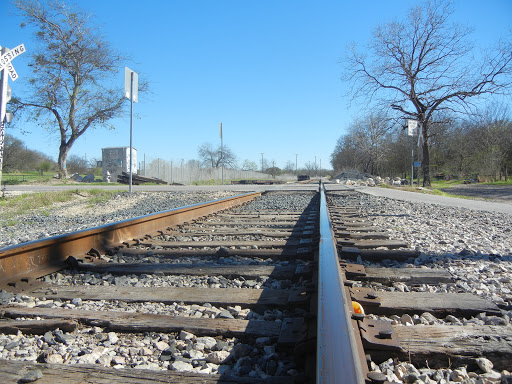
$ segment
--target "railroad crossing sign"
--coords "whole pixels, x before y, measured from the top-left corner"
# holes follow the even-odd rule
[[[2,54],[0,57],[0,71],[4,71],[4,67],[8,72],[13,82],[18,78],[18,76],[11,62],[13,59],[26,51],[24,44],[20,44],[20,45],[16,47],[11,50],[5,49],[7,48],[2,49]]]
[[[2,171],[4,142],[6,111],[6,104],[11,98],[11,90],[8,84],[8,79],[7,74],[10,76],[12,81],[18,80],[18,75],[11,63],[12,60],[21,54],[26,52],[24,44],[21,44],[11,50],[5,47],[3,49],[0,45],[1,50],[0,61],[0,71],[1,75],[0,80],[0,183],[1,185]]]

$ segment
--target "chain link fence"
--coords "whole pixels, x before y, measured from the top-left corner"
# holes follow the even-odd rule
[[[171,161],[158,158],[151,159],[146,156],[144,160],[140,161],[138,165],[138,174],[142,176],[157,178],[165,181],[171,184],[182,184],[186,185],[195,184],[220,183],[223,179],[226,184],[233,180],[267,180],[274,179],[272,175],[256,171],[247,171],[234,169],[220,168],[207,168],[201,167],[198,161]],[[287,174],[289,175],[280,175],[275,177],[276,180],[288,181],[296,179],[295,175]]]

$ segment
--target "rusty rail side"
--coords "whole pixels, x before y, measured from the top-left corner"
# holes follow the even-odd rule
[[[43,275],[45,271],[50,271],[62,266],[64,261],[71,255],[81,255],[93,248],[101,252],[106,249],[109,245],[118,244],[149,234],[154,233],[169,226],[177,225],[189,221],[250,201],[261,194],[261,192],[254,192],[208,202],[160,212],[97,227],[8,247],[0,250],[0,286],[19,279]]]

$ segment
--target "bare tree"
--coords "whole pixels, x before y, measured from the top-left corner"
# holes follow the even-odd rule
[[[28,80],[33,90],[24,98],[13,98],[12,102],[18,111],[29,107],[30,117],[38,124],[52,131],[58,130],[60,138],[58,161],[58,173],[61,178],[67,177],[66,162],[68,154],[75,141],[91,127],[107,127],[110,119],[120,116],[123,110],[124,99],[122,91],[119,86],[113,86],[109,83],[122,68],[123,57],[112,49],[107,41],[100,35],[98,27],[92,24],[91,17],[75,7],[69,7],[63,2],[50,0],[45,4],[29,0],[14,0],[15,4],[28,25],[34,26],[36,38],[40,44],[37,50],[32,53],[30,65],[33,69],[34,77]]]
[[[70,155],[67,161],[67,168],[69,172],[74,174],[76,173],[80,174],[84,174],[88,172],[88,167],[87,160],[84,158],[77,155]]]
[[[3,172],[9,172],[14,170],[18,170],[22,169],[22,165],[26,162],[26,151],[24,143],[20,140],[9,134],[5,135],[3,167]]]
[[[292,173],[295,172],[295,163],[291,161],[287,161],[285,166],[283,170],[284,171],[288,173]]]
[[[54,162],[46,155],[40,152],[28,149],[23,141],[7,134],[5,135],[4,158],[3,168],[5,172],[18,171],[34,171],[40,169],[41,163],[46,163],[50,164],[47,170],[51,168]]]
[[[198,149],[199,160],[203,166],[214,168],[218,168],[223,166],[228,167],[235,168],[236,157],[229,147],[226,146],[214,148],[210,143],[203,143]]]
[[[475,166],[479,172],[494,181],[501,179],[503,175],[508,179],[508,171],[507,162],[512,152],[512,121],[509,117],[509,113],[506,107],[495,103],[492,107],[488,107],[477,119],[476,117],[470,126],[469,133],[476,140],[473,140],[473,152],[475,156]]]
[[[307,172],[308,175],[311,176],[315,174],[317,169],[316,166],[317,165],[313,163],[315,162],[307,162],[304,167]]]
[[[244,171],[256,171],[258,170],[258,166],[255,162],[247,159],[243,162],[241,170]]]
[[[393,125],[392,121],[382,114],[376,113],[370,113],[369,115],[355,122],[351,129],[357,147],[362,155],[363,168],[363,172],[372,174],[377,174],[377,170],[382,162],[386,152],[386,148],[384,144],[387,136]]]
[[[448,138],[445,149],[446,163],[442,170],[450,173],[451,174],[465,174],[471,172],[474,166],[474,155],[475,138],[468,133],[467,123],[463,122],[455,122],[449,127]]]
[[[357,165],[359,162],[357,158],[358,154],[351,136],[347,134],[339,137],[337,141],[336,145],[331,155],[331,165],[335,171],[342,171],[348,169],[357,169]]]
[[[339,139],[331,158],[331,162],[336,170],[351,169],[357,169],[363,172],[373,174],[379,174],[388,149],[386,145],[388,135],[393,127],[393,121],[382,113],[371,113],[353,121],[348,128],[348,132],[344,137]]]
[[[510,41],[503,42],[492,52],[476,55],[469,38],[472,29],[448,22],[453,11],[450,1],[432,0],[412,9],[404,22],[394,22],[378,27],[367,50],[368,55],[360,53],[354,45],[347,56],[345,79],[352,83],[351,93],[355,98],[362,97],[369,103],[375,101],[383,106],[391,107],[403,117],[418,120],[422,126],[422,145],[424,185],[430,186],[430,167],[429,142],[430,126],[437,111],[460,111],[471,107],[471,98],[486,94],[503,94],[509,91],[511,83],[511,75],[512,52]]]

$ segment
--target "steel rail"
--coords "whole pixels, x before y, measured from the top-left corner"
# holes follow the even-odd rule
[[[112,246],[149,234],[155,234],[160,230],[205,216],[247,202],[259,195],[263,192],[254,192],[189,206],[160,212],[96,227],[67,234],[61,235],[8,247],[0,250],[0,286],[24,278],[38,277],[46,273],[60,269],[64,266],[64,261],[70,256],[79,256],[89,252],[92,248],[101,252]]]
[[[362,366],[365,362],[359,362],[360,351],[357,345],[351,318],[351,313],[348,306],[349,302],[346,298],[344,284],[338,258],[335,238],[329,217],[325,192],[325,187],[320,186],[320,232],[318,276],[318,299],[317,352],[316,383],[356,384],[365,382]]]

